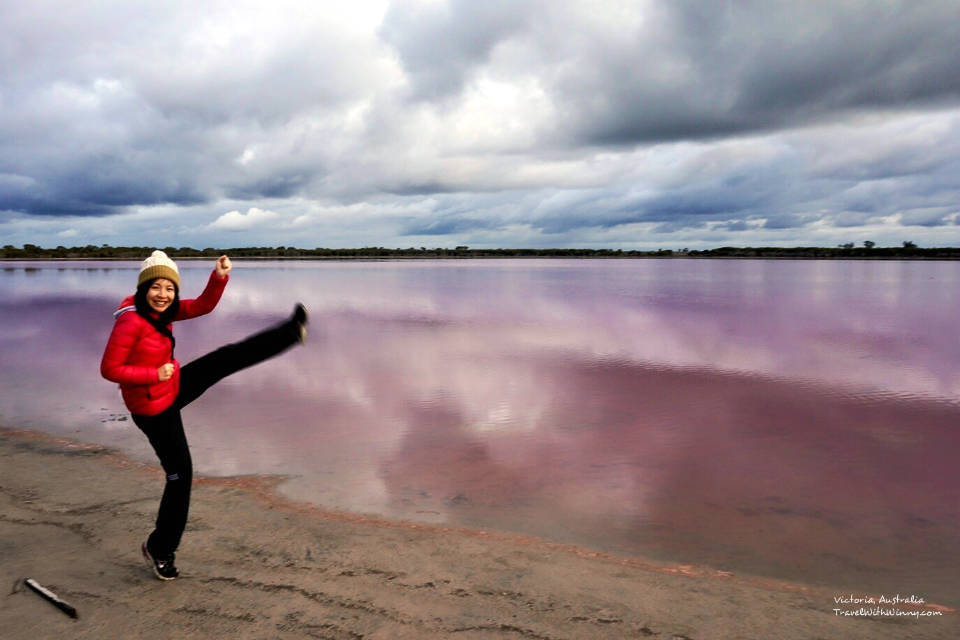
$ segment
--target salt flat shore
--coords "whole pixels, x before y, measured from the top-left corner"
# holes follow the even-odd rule
[[[893,605],[871,616],[838,614],[870,609],[860,595],[727,573],[703,567],[666,565],[508,534],[382,520],[324,510],[278,498],[271,490],[280,479],[257,477],[197,479],[190,520],[178,557],[183,577],[170,583],[156,581],[139,556],[139,547],[154,518],[163,478],[159,468],[134,462],[110,450],[33,433],[0,429],[0,573],[7,587],[0,602],[0,636],[9,639],[78,638],[142,638],[507,639],[648,638],[669,640],[862,638],[879,639],[960,638],[960,615],[935,603]],[[72,620],[22,585],[30,576],[76,607],[80,617]]]

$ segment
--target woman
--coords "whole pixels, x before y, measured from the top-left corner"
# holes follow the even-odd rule
[[[207,314],[215,308],[227,283],[232,265],[227,255],[219,257],[202,294],[196,299],[180,300],[180,278],[177,266],[163,251],[155,251],[141,264],[136,293],[124,300],[114,315],[116,319],[101,362],[101,373],[104,378],[119,384],[124,401],[135,423],[149,439],[166,474],[166,482],[154,529],[140,550],[159,580],[171,580],[180,575],[173,561],[187,520],[192,478],[192,463],[179,412],[212,385],[228,375],[278,354],[305,338],[306,310],[298,303],[291,317],[286,321],[237,343],[224,346],[181,367],[174,357],[175,340],[170,323]]]

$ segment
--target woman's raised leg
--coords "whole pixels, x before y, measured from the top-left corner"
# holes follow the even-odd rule
[[[226,345],[191,362],[181,368],[180,377],[180,388],[176,404],[181,409],[204,393],[212,385],[231,374],[277,355],[299,342],[303,341],[307,316],[304,307],[298,304],[289,319],[264,331],[255,334],[239,342]]]

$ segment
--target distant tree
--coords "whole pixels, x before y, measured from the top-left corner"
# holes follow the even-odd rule
[[[917,248],[917,246],[914,242],[910,241],[904,241],[903,244],[903,248],[908,249],[913,249]]]
[[[872,249],[875,245],[876,244],[872,241],[868,240],[863,243],[865,248],[868,249]]]
[[[845,249],[853,249],[854,247],[854,243],[850,242],[839,245],[840,248]]]

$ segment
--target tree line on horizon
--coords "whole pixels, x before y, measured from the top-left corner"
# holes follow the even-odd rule
[[[44,248],[33,244],[25,244],[20,248],[7,244],[0,249],[0,259],[141,259],[159,248],[173,258],[214,258],[224,253],[236,258],[289,258],[312,259],[376,258],[458,258],[511,257],[557,257],[580,258],[654,257],[659,258],[682,257],[777,258],[887,258],[960,259],[960,248],[948,247],[921,248],[908,241],[897,247],[877,247],[872,241],[865,241],[861,247],[848,243],[835,247],[725,247],[703,250],[677,249],[660,249],[653,251],[612,249],[562,248],[533,249],[525,248],[472,249],[463,245],[452,248],[389,248],[381,247],[305,249],[285,246],[271,247],[244,247],[226,248],[157,247],[94,245],[67,247]]]

